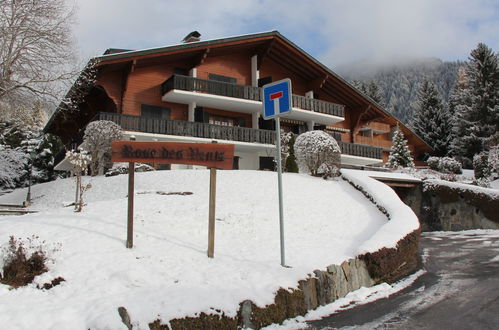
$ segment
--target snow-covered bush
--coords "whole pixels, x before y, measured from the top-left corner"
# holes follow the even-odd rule
[[[429,157],[427,161],[427,163],[430,169],[437,171],[439,171],[440,157]]]
[[[122,139],[123,133],[121,127],[115,123],[111,121],[100,120],[89,123],[85,129],[84,142],[85,147],[89,152],[92,158],[91,169],[91,175],[103,175],[107,169],[112,168],[111,157],[111,141]]]
[[[295,134],[291,133],[287,133],[290,135],[288,142],[287,140],[288,154],[284,163],[284,168],[285,172],[296,173],[300,172],[299,171],[298,166],[296,162],[296,158],[294,149],[294,145],[296,140]]]
[[[430,169],[438,171],[442,173],[461,174],[462,170],[461,163],[454,159],[450,157],[431,157],[427,160],[428,166],[429,164]]]
[[[21,150],[5,149],[0,151],[0,189],[13,189],[24,185],[26,181],[28,176],[28,172],[29,156]]]
[[[410,167],[412,168],[414,167],[414,163],[409,149],[407,143],[401,130],[397,127],[392,140],[393,144],[391,148],[388,160],[386,166],[392,168]]]
[[[115,163],[112,168],[108,170],[105,174],[105,176],[114,176],[122,174],[128,174],[129,172],[129,163]],[[155,171],[155,170],[152,166],[142,163],[135,163],[135,172],[140,172]]]
[[[305,132],[297,137],[294,146],[294,151],[298,161],[309,170],[312,176],[321,176],[319,175],[330,176],[337,175],[341,160],[341,151],[339,145],[333,137],[323,131],[316,130]]]

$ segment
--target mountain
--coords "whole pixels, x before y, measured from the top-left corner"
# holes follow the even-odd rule
[[[364,83],[375,81],[381,90],[381,93],[386,109],[407,125],[411,125],[414,111],[417,106],[418,93],[420,84],[425,77],[436,85],[439,93],[445,103],[447,102],[457,76],[458,70],[464,63],[459,61],[446,62],[436,58],[407,58],[381,62],[377,61],[360,61],[337,68],[335,71],[350,82],[357,81]]]

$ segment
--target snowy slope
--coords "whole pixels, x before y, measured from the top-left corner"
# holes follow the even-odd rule
[[[83,178],[93,186],[86,194],[87,207],[79,214],[61,205],[74,199],[74,180],[69,178],[32,187],[35,204],[31,207],[41,212],[20,217],[0,217],[0,244],[6,243],[9,236],[24,237],[38,235],[48,248],[61,244],[59,250],[53,253],[49,272],[35,279],[35,283],[45,283],[61,275],[66,281],[50,290],[37,290],[34,284],[14,290],[0,284],[0,325],[10,329],[52,329],[125,328],[118,315],[117,308],[125,305],[134,324],[145,329],[148,323],[158,318],[164,321],[177,317],[192,316],[199,312],[215,313],[214,309],[220,309],[232,316],[236,314],[240,302],[248,298],[261,306],[272,303],[274,293],[281,287],[293,287],[315,269],[322,269],[331,264],[338,264],[365,251],[364,243],[388,224],[386,217],[358,191],[342,179],[329,181],[298,174],[285,174],[283,179],[285,216],[286,262],[291,268],[280,267],[280,260],[276,173],[256,171],[218,171],[215,258],[207,259],[208,185],[210,172],[186,170],[137,173],[136,180],[134,249],[125,249],[127,176]],[[26,190],[22,189],[0,197],[0,203],[18,203],[24,199]],[[388,240],[390,244],[412,230],[413,222],[405,226],[397,225]],[[190,191],[192,195],[157,195],[155,191],[174,192]],[[402,203],[395,197],[389,203]]]

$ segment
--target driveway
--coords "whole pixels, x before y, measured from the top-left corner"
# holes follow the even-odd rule
[[[409,287],[387,298],[337,313],[318,321],[309,322],[310,329],[334,329],[338,328],[361,329],[499,329],[499,231],[488,231],[442,232],[422,233],[421,252],[426,273],[420,277]]]

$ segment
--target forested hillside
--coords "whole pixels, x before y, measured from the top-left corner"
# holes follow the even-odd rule
[[[388,110],[404,123],[411,125],[419,91],[420,85],[425,77],[436,85],[438,92],[446,104],[457,76],[458,68],[464,64],[463,62],[445,62],[435,58],[428,58],[426,59],[417,59],[407,60],[397,63],[378,63],[366,61],[338,68],[335,71],[350,82],[357,81],[364,83],[369,83],[373,81],[379,86],[382,100]]]

